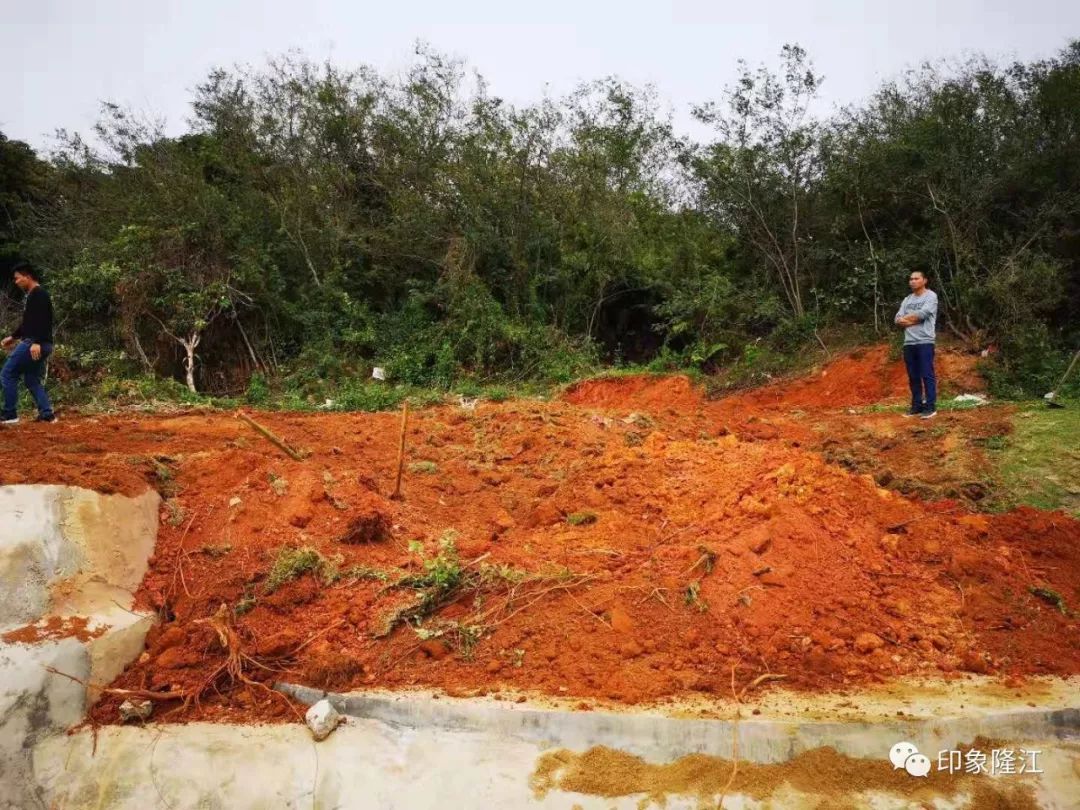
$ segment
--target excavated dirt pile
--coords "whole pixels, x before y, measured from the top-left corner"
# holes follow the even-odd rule
[[[819,421],[836,441],[865,428],[846,408],[882,397],[879,383],[900,373],[881,350],[845,359],[810,379],[708,403],[684,378],[622,378],[582,383],[557,402],[480,403],[475,411],[453,406],[421,411],[410,420],[404,499],[391,501],[399,416],[255,414],[262,423],[309,455],[295,462],[240,422],[220,413],[71,420],[50,432],[36,428],[6,434],[0,464],[25,479],[134,492],[150,482],[166,495],[157,550],[137,598],[162,617],[143,656],[113,686],[154,695],[159,718],[292,718],[292,708],[262,686],[283,679],[329,688],[435,686],[460,695],[518,689],[589,700],[632,702],[777,684],[801,690],[832,690],[918,675],[999,673],[1010,682],[1035,674],[1080,674],[1080,524],[1063,514],[1024,509],[1000,515],[976,514],[962,500],[911,500],[817,451]],[[935,467],[945,441],[992,413],[941,414],[932,430],[891,413],[873,415],[922,467]],[[122,694],[99,702],[94,717],[112,723]]]

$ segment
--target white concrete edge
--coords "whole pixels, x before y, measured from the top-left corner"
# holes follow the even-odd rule
[[[683,718],[602,711],[570,711],[468,699],[375,695],[358,692],[337,693],[281,682],[276,688],[308,705],[326,697],[339,712],[350,717],[375,719],[393,726],[484,732],[578,750],[604,745],[648,758],[672,759],[696,752],[731,758],[737,738],[739,758],[765,764],[787,761],[801,753],[827,745],[850,757],[879,757],[894,743],[906,739],[926,750],[950,749],[980,736],[1009,740],[1033,738],[1080,741],[1080,707],[1030,708],[966,716],[887,720],[877,722],[797,721],[752,718],[737,720]]]

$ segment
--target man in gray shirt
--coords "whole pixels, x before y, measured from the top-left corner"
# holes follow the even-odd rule
[[[912,293],[904,298],[894,319],[897,326],[904,329],[904,342],[903,351],[912,396],[911,407],[906,416],[927,419],[936,417],[936,380],[934,366],[935,331],[938,306],[936,293],[927,288],[927,276],[922,270],[915,270],[910,274],[909,283]]]

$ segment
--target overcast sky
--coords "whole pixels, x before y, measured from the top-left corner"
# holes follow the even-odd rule
[[[1080,34],[1080,2],[1074,0],[758,0],[720,1],[554,0],[525,4],[498,0],[397,0],[287,0],[0,0],[0,132],[45,148],[58,127],[84,132],[94,123],[100,101],[109,100],[163,117],[171,133],[184,129],[191,89],[213,67],[261,63],[268,57],[297,47],[314,58],[399,72],[410,61],[416,39],[467,61],[487,78],[492,93],[518,103],[569,90],[579,81],[615,74],[636,83],[652,83],[669,102],[678,124],[687,124],[690,104],[717,97],[733,76],[737,59],[774,64],[784,42],[803,44],[826,79],[822,91],[827,105],[859,101],[881,81],[923,61],[982,52],[1006,59],[1049,57]]]

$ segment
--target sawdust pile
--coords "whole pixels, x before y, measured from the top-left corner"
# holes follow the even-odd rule
[[[705,755],[691,755],[666,763],[649,763],[639,757],[606,747],[595,747],[581,753],[562,749],[545,752],[538,760],[529,784],[539,800],[553,790],[610,798],[642,794],[650,802],[663,806],[669,796],[693,796],[713,808],[719,796],[743,794],[762,801],[786,786],[804,794],[825,800],[822,806],[832,808],[852,806],[859,795],[875,792],[930,802],[937,797],[971,796],[970,807],[982,809],[999,807],[1014,810],[1038,810],[1032,785],[1016,777],[998,777],[934,771],[924,779],[914,779],[902,770],[894,770],[888,760],[851,758],[827,746],[806,752],[785,763],[763,765],[740,760],[737,770],[733,761]],[[977,741],[971,747],[979,748],[982,743]]]

